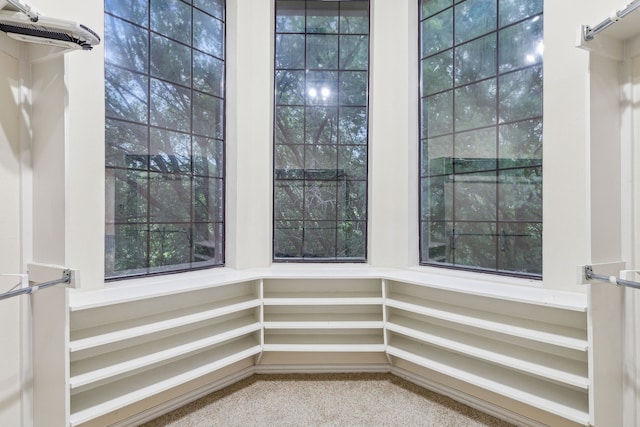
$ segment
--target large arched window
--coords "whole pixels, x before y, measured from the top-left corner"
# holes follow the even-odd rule
[[[225,0],[133,0],[129,1],[105,0],[106,167],[106,278],[115,278],[194,269],[224,264],[224,147]]]
[[[369,32],[369,2],[361,0],[331,1],[276,0],[275,88],[274,203],[274,261],[366,261],[367,211]]]
[[[542,272],[542,84],[543,0],[420,0],[421,139],[420,174],[421,263],[527,276],[539,276]]]

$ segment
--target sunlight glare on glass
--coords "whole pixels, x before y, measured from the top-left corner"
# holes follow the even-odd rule
[[[308,95],[312,98],[318,97],[317,96],[317,90],[314,88],[310,88],[308,91]]]
[[[539,41],[537,45],[534,53],[531,53],[527,54],[525,58],[527,63],[532,64],[536,62],[538,58],[538,57],[542,57],[544,50],[544,45],[542,41]]]

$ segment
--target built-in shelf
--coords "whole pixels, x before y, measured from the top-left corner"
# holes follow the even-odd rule
[[[582,389],[587,390],[589,385],[586,357],[584,361],[567,358],[503,342],[490,339],[480,335],[475,335],[419,321],[398,315],[393,315],[386,325],[388,331],[401,335],[459,354],[463,354],[530,375],[536,376]]]
[[[137,346],[107,353],[71,363],[71,370],[70,385],[73,395],[75,389],[80,388],[105,379],[121,376],[129,372],[165,363],[184,356],[253,332],[260,331],[263,326],[252,317],[248,317],[225,322],[214,326],[199,329],[175,336],[171,336],[160,340],[150,342]]]
[[[94,292],[68,292],[65,356],[65,391],[71,411],[63,418],[76,427],[179,386],[244,360],[239,366],[289,359],[283,353],[333,353],[332,360],[370,361],[373,353],[387,356],[390,369],[411,370],[420,378],[426,367],[443,375],[499,394],[582,425],[588,425],[591,387],[588,365],[589,348],[586,305],[581,294],[573,301],[568,293],[556,293],[530,287],[509,290],[506,284],[483,284],[445,278],[438,284],[436,275],[356,267],[329,269],[278,268],[235,275],[228,269],[215,274],[216,280],[202,273],[180,277],[191,277],[182,290],[178,279],[158,278],[157,290],[149,280],[136,281],[130,290],[120,285]],[[260,357],[263,352],[271,353],[268,358]]]
[[[222,316],[231,313],[260,306],[260,300],[255,298],[250,299],[242,298],[232,300],[217,302],[213,307],[209,304],[192,307],[173,312],[168,312],[142,318],[112,323],[91,328],[71,331],[71,340],[69,346],[71,352],[83,350],[93,347],[104,345],[149,334]]]
[[[464,355],[430,346],[398,335],[392,334],[387,350],[388,354],[426,368],[443,373],[451,377],[474,385],[495,393],[514,399],[583,425],[589,425],[589,415],[588,394],[584,391],[576,390],[547,381],[543,381],[529,375],[469,357]]]
[[[100,387],[72,396],[70,424],[75,426],[119,409],[215,371],[229,365],[260,353],[261,347],[256,336],[247,337],[228,343],[183,359],[178,363],[167,364],[138,374],[127,376],[118,381],[108,383]]]
[[[518,337],[582,351],[587,351],[588,347],[586,331],[561,325],[547,323],[540,321],[536,322],[505,315],[499,313],[475,310],[464,307],[460,307],[427,300],[421,300],[411,297],[393,294],[386,301],[386,306],[448,321],[454,323],[482,328]]]

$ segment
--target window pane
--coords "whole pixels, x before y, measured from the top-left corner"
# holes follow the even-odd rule
[[[160,127],[187,132],[190,131],[191,125],[190,115],[191,111],[191,93],[188,89],[154,79],[151,79],[151,124]]]
[[[276,7],[278,11],[276,19],[276,31],[279,33],[303,33],[305,29],[305,1],[295,0],[278,0],[276,3]]]
[[[136,223],[145,222],[147,217],[148,183],[148,177],[147,172],[130,170],[114,169],[106,171],[106,186],[113,198],[107,200],[106,223]]]
[[[105,15],[105,62],[135,71],[146,72],[148,65],[148,31],[109,15]]]
[[[498,268],[501,270],[540,275],[542,274],[542,223],[503,223],[498,237],[499,242],[498,261]]]
[[[422,176],[429,175],[436,175],[453,173],[453,135],[446,135],[446,136],[431,138],[422,141],[422,161],[421,172]]]
[[[497,4],[497,0],[468,0],[458,4],[455,8],[455,39],[456,43],[461,43],[472,39],[496,29]]]
[[[105,71],[105,98],[106,117],[115,118],[142,123],[146,123],[148,115],[147,111],[148,107],[148,92],[147,87],[148,77],[114,67],[108,67]]]
[[[366,181],[358,181],[344,180],[338,184],[338,219],[341,220],[366,221],[367,217],[367,185]]]
[[[422,22],[421,25],[421,57],[423,58],[453,46],[453,10],[449,9]]]
[[[279,258],[303,258],[303,221],[275,221],[274,230],[274,257]]]
[[[195,223],[192,230],[193,235],[192,264],[193,268],[199,268],[220,265],[223,261],[222,257],[224,245],[224,223]]]
[[[496,75],[496,35],[494,33],[467,43],[456,48],[455,73],[456,84],[461,85],[473,82]]]
[[[338,170],[345,171],[345,178],[350,179],[366,179],[367,173],[367,166],[366,147],[362,145],[358,145],[354,146],[338,146]]]
[[[305,50],[305,39],[303,35],[291,34],[280,34],[276,36],[276,68],[295,69],[304,69],[305,62],[305,58],[304,54]]]
[[[277,181],[275,189],[275,195],[274,202],[277,208],[275,211],[276,215],[276,219],[281,220],[303,220],[304,204],[304,181],[298,181],[292,180],[290,181]]]
[[[193,51],[193,88],[197,90],[217,96],[222,97],[224,92],[224,62],[221,60],[197,51]]]
[[[339,60],[340,69],[353,70],[367,70],[368,66],[368,37],[364,36],[340,36],[340,56]]]
[[[305,131],[307,144],[337,144],[337,139],[338,124],[337,117],[337,108],[317,107],[308,107],[306,110],[306,126]]]
[[[279,144],[304,144],[305,130],[305,111],[304,107],[277,107],[276,110],[275,124],[276,130],[276,142]]]
[[[170,40],[161,36],[151,35],[151,74],[156,77],[176,83],[189,86],[191,78],[191,49],[187,46],[181,44]]]
[[[367,144],[367,111],[366,107],[344,107],[339,109],[339,119],[338,124],[339,128],[338,139],[339,144]]]
[[[193,133],[198,135],[220,139],[224,137],[223,133],[224,113],[224,106],[223,101],[219,98],[199,93],[193,93]]]
[[[433,136],[452,132],[453,128],[453,92],[449,91],[444,93],[436,95],[423,99],[423,136]]]
[[[224,166],[223,162],[224,156],[224,145],[223,141],[201,137],[193,137],[193,172],[197,175],[208,176],[222,178],[224,177]]]
[[[306,69],[338,69],[338,55],[339,37],[331,35],[306,35]]]
[[[219,19],[224,19],[224,0],[193,0],[195,6],[201,9]]]
[[[539,167],[501,171],[499,178],[499,219],[509,221],[542,221],[542,169]]]
[[[149,232],[149,248],[150,252],[149,257],[149,271],[152,273],[164,272],[174,270],[176,266],[182,267],[182,269],[189,268],[191,257],[191,245],[190,230],[188,224],[179,223],[177,224],[155,224],[150,227]]]
[[[275,80],[276,100],[276,105],[300,105],[304,104],[305,92],[305,71],[281,71],[276,72]]]
[[[204,52],[222,59],[224,53],[224,26],[222,22],[206,14],[196,10],[194,10],[194,47]]]
[[[499,0],[499,6],[500,26],[504,26],[536,14],[542,13],[543,9],[543,0],[529,0],[525,1],[519,0]]]
[[[334,105],[337,103],[338,95],[338,72],[317,72],[307,71],[306,96],[306,103],[313,105]]]
[[[165,173],[189,173],[191,170],[191,136],[188,134],[152,128],[150,138],[150,170]]]
[[[500,72],[505,72],[539,63],[542,61],[543,45],[542,20],[539,16],[534,17],[534,18],[512,26],[500,31]]]
[[[542,116],[542,67],[539,67],[529,68],[502,76],[500,79],[500,122],[508,122]]]
[[[496,249],[497,238],[494,223],[486,222],[488,223],[457,223],[455,228],[452,233],[454,242],[453,257],[454,264],[457,265],[493,270],[497,270],[497,258]]]
[[[340,33],[345,34],[369,34],[369,29],[368,2],[364,1],[355,1],[353,2],[342,2],[340,5]]]
[[[537,165],[542,165],[542,119],[533,119],[500,126],[499,131],[499,139],[500,167],[505,168],[518,166]]]
[[[129,21],[134,22],[142,26],[148,26],[148,0],[132,0],[124,2],[120,0],[105,0],[105,12],[111,13]],[[108,18],[105,16],[105,23]],[[107,38],[105,33],[105,35],[105,41]]]
[[[366,106],[367,102],[368,72],[343,72],[340,76],[340,105],[357,106]]]
[[[455,208],[454,214],[456,220],[472,221],[483,221],[496,220],[497,177],[495,171],[483,172],[455,175],[455,182],[454,198]]]
[[[496,161],[497,155],[496,132],[495,126],[490,128],[458,133],[455,138],[455,147],[456,157],[454,161],[455,172],[460,173],[489,170],[495,170],[497,166]]]
[[[345,221],[338,223],[337,236],[337,258],[358,260],[365,258],[366,222],[362,221]]]
[[[420,0],[421,11],[421,20],[440,11],[445,8],[452,6],[452,0]]]
[[[191,43],[192,26],[190,6],[179,0],[150,0],[151,8],[151,29],[154,31],[173,39],[187,44]]]
[[[191,180],[189,176],[166,173],[149,173],[149,197],[150,201],[149,214],[152,222],[189,222],[191,218]]]
[[[335,222],[331,221],[305,221],[304,226],[305,238],[303,244],[303,257],[312,259],[315,258],[334,258],[338,255],[336,246],[337,242],[337,226]]]
[[[217,178],[199,177],[193,178],[193,216],[195,222],[223,222],[223,198],[224,190],[223,181]]]
[[[147,131],[147,127],[142,125],[125,122],[118,120],[106,119],[105,128],[106,139],[112,143],[106,146],[106,166],[134,169],[141,169],[146,170],[148,166]]]
[[[367,185],[368,81],[369,44],[368,31],[368,2],[354,1],[310,1],[297,3],[278,1],[276,5],[275,99],[274,190],[274,260],[303,261],[333,261],[341,259],[363,261],[366,254]],[[299,26],[306,21],[306,27]]]
[[[456,130],[461,131],[491,125],[496,123],[496,80],[492,79],[463,87],[455,90],[455,106]]]
[[[453,82],[453,51],[449,50],[422,60],[422,95],[424,96],[452,88]]]
[[[306,22],[306,33],[338,33],[338,21],[339,17],[338,12],[338,6],[331,3],[333,2],[313,1],[306,1],[307,7],[306,13],[307,17]]]

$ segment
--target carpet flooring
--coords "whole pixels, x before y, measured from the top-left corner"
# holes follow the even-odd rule
[[[145,424],[144,427],[203,427],[226,426],[420,426],[447,427],[511,427],[512,425],[445,397],[416,386],[392,374],[327,374],[315,375],[301,374],[271,375],[253,375],[253,376],[209,395]]]

